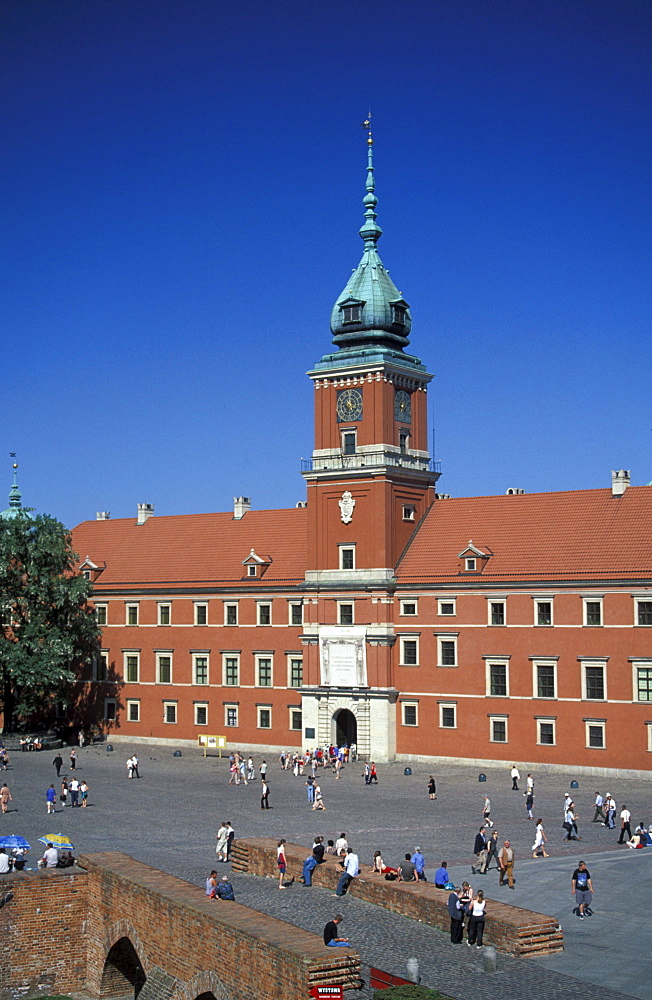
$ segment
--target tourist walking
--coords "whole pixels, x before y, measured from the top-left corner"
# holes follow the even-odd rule
[[[64,778],[61,783],[60,800],[64,809],[67,804],[69,788],[66,779]]]
[[[631,821],[631,813],[625,804],[623,804],[620,815],[621,830],[618,842],[621,845],[625,840],[625,833],[630,840],[632,836],[630,823]]]
[[[325,810],[322,792],[319,784],[316,784],[314,791],[314,801],[312,807],[312,811],[319,810]]]
[[[483,810],[482,808],[484,825],[490,828],[494,825],[490,818],[491,808],[491,803],[489,798],[486,794],[483,797]]]
[[[76,769],[77,757],[77,752],[75,748],[72,748],[69,755],[70,759],[70,766],[73,771]]]
[[[479,870],[483,875],[490,867],[492,860],[495,860],[495,867],[499,869],[498,856],[498,832],[494,829],[487,843],[487,857],[485,867]]]
[[[434,776],[430,775],[428,783],[428,792],[430,800],[436,800],[436,782]]]
[[[267,772],[267,764],[264,758],[259,766],[260,778],[264,782],[266,778]]]
[[[528,819],[533,819],[533,812],[534,792],[529,790],[526,794],[526,801],[525,805],[527,813]]]
[[[73,776],[70,783],[69,788],[71,799],[71,807],[78,807],[79,789],[80,785],[78,780]]]
[[[80,789],[81,807],[87,807],[88,801],[89,786],[85,780],[83,780],[80,785]]]
[[[473,849],[476,859],[476,865],[471,866],[473,875],[477,872],[483,873],[486,871],[487,859],[487,841],[485,831],[485,827],[482,825],[476,835]]]
[[[450,920],[450,937],[451,943],[455,944],[462,943],[463,939],[463,905],[460,899],[461,890],[452,890],[449,895],[447,904]]]
[[[512,767],[510,772],[512,781],[512,790],[518,790],[518,781],[520,778],[520,774],[518,769],[515,764]]]
[[[600,821],[604,822],[606,817],[603,808],[604,804],[604,800],[600,792],[596,790],[595,795],[596,796],[594,805],[595,809],[594,816],[592,822],[595,823]]]
[[[538,856],[549,857],[549,855],[546,851],[545,846],[547,839],[543,826],[541,817],[536,822],[536,829],[535,840],[532,846],[532,857],[534,858]]]
[[[227,860],[227,848],[228,830],[225,822],[222,822],[216,838],[216,853],[218,862],[222,862]]]
[[[229,861],[231,857],[232,848],[233,842],[235,838],[235,831],[230,821],[226,821],[227,836],[226,853],[225,861]]]
[[[509,840],[505,840],[503,846],[498,852],[499,874],[499,886],[505,885],[505,879],[506,877],[510,889],[514,889],[514,877],[513,873],[514,863],[514,852]]]
[[[54,785],[51,785],[46,791],[46,795],[47,813],[50,814],[55,812],[56,796],[56,791]]]
[[[55,766],[56,770],[57,777],[60,777],[60,772],[63,765],[63,759],[60,753],[58,752],[53,761],[53,765]]]
[[[0,805],[2,813],[7,813],[8,811],[9,802],[13,801],[12,798],[9,787],[5,782],[0,789]]]
[[[590,906],[594,894],[591,877],[584,861],[581,860],[573,873],[571,883],[571,892],[575,897],[579,912],[579,918],[584,920],[585,910],[590,911]]]
[[[279,871],[279,880],[278,889],[285,889],[284,881],[287,869],[287,861],[285,851],[286,840],[283,838],[278,842],[277,849],[277,864]]]
[[[261,809],[269,810],[270,806],[268,801],[269,797],[269,786],[265,779],[263,779],[261,789]]]

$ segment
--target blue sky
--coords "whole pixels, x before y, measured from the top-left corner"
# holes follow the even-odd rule
[[[469,0],[342,2],[167,0],[6,0],[0,7],[0,203],[4,249],[0,263],[2,358],[0,390],[0,503],[11,482],[9,451],[18,452],[23,502],[72,526],[106,508],[115,517],[135,516],[137,502],[153,502],[159,515],[230,509],[233,495],[248,494],[256,508],[291,506],[306,495],[298,466],[312,450],[312,386],[305,373],[331,346],[329,312],[360,256],[366,149],[360,122],[373,110],[381,257],[412,309],[411,348],[436,376],[429,395],[437,458],[444,464],[439,488],[456,496],[501,493],[513,485],[528,492],[607,487],[611,468],[629,468],[635,485],[652,480],[651,323],[652,4],[647,0]]]

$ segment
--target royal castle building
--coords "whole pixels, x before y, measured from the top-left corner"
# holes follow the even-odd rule
[[[103,514],[74,528],[73,541],[84,573],[93,581],[98,618],[103,630],[103,653],[79,683],[113,739],[192,741],[203,735],[226,736],[228,748],[271,750],[355,742],[359,755],[377,760],[450,758],[648,772],[652,751],[652,487],[631,487],[628,471],[615,471],[605,489],[528,495],[512,489],[506,495],[453,498],[436,494],[438,471],[428,450],[427,393],[431,376],[420,359],[409,352],[412,319],[409,304],[395,286],[379,257],[372,138],[369,134],[361,259],[334,305],[331,317],[333,347],[307,373],[314,384],[314,451],[304,467],[307,501],[292,509],[257,511],[241,496],[229,513],[159,517],[144,503],[133,519],[112,520]]]

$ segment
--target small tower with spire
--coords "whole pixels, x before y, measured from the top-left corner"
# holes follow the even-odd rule
[[[22,496],[18,487],[17,476],[18,465],[15,453],[10,453],[10,457],[14,459],[13,464],[13,483],[9,493],[9,507],[0,513],[0,519],[6,521],[13,520],[19,517],[28,518],[32,515],[22,507]]]

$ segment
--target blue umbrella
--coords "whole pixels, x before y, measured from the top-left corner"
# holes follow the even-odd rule
[[[0,837],[0,849],[10,850],[18,848],[26,850],[30,849],[30,845],[24,837],[17,835],[7,835]]]

